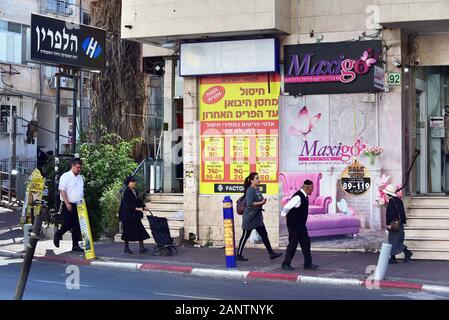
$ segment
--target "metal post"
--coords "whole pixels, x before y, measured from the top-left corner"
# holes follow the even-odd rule
[[[80,113],[80,122],[79,120],[80,126],[80,133],[84,132],[83,131],[83,100],[83,91],[84,73],[80,71],[80,79],[79,83],[80,101],[79,105]],[[80,25],[83,24],[83,2],[84,1],[80,0],[79,7],[79,21]]]
[[[8,176],[8,202],[11,203],[12,201],[12,177],[11,173],[13,169],[13,161],[15,145],[16,136],[14,134],[14,129],[16,128],[13,123],[14,123],[15,118],[14,118],[12,102],[9,99],[10,105],[10,115],[9,113],[10,119],[9,123],[10,127],[10,147],[11,145],[9,161]]]
[[[77,92],[78,78],[74,74],[73,79],[73,105],[72,126],[72,154],[75,155],[76,151],[76,147],[77,127]]]
[[[58,73],[54,76],[56,76],[56,103],[55,132],[55,158],[59,156],[59,152],[60,152],[59,148],[60,130],[60,98],[61,90],[60,83],[61,85],[60,78],[60,74]]]
[[[60,131],[60,96],[61,90],[60,83],[61,85],[60,78],[60,73],[56,73],[56,105],[55,128],[55,149],[54,153],[55,167],[54,169],[55,171],[53,183],[54,197],[54,204],[58,204],[58,190],[57,186],[59,182],[59,157],[60,149],[59,151]]]
[[[377,265],[374,277],[375,282],[376,281],[380,281],[384,279],[387,269],[390,257],[391,249],[392,249],[392,245],[387,243],[382,243],[382,245]]]
[[[22,266],[20,277],[17,284],[15,296],[15,300],[22,300],[27,280],[31,266],[34,254],[41,230],[42,219],[43,215],[39,213],[35,218],[33,228],[27,248],[24,260]]]
[[[16,111],[13,110],[12,133],[13,138],[12,141],[12,152],[11,163],[12,167],[9,169],[12,170],[17,169],[17,165],[16,161],[17,155],[17,143],[16,145],[17,137],[17,116]]]

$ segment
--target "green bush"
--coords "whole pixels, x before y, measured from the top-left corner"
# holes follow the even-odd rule
[[[98,143],[83,143],[80,147],[80,156],[83,162],[82,174],[85,179],[84,193],[94,240],[98,240],[105,230],[102,216],[103,212],[100,203],[100,199],[105,195],[107,191],[111,191],[118,184],[122,184],[124,179],[134,171],[138,165],[132,158],[132,151],[134,147],[141,139],[135,139],[126,141],[116,134],[107,134],[101,138]],[[110,226],[109,221],[106,225]],[[109,233],[113,231],[108,230]]]
[[[123,185],[121,182],[116,182],[108,188],[100,199],[100,209],[102,220],[102,231],[103,235],[109,238],[113,238],[117,232],[119,227],[119,223],[118,216],[119,212],[121,195],[120,196],[120,191]]]

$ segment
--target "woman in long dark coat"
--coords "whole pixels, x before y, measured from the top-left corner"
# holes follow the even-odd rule
[[[143,240],[150,238],[141,221],[143,214],[145,205],[140,199],[137,194],[136,187],[136,180],[132,177],[127,177],[124,183],[128,187],[124,190],[121,202],[119,214],[119,218],[123,225],[122,240],[124,240],[125,246],[124,252],[130,254],[134,253],[129,249],[129,241],[138,241],[140,246],[139,252],[143,253],[147,252],[144,246]]]
[[[388,233],[388,242],[392,245],[390,261],[388,262],[391,264],[397,264],[396,255],[404,251],[405,258],[403,263],[408,262],[413,254],[404,244],[404,239],[405,235],[404,226],[406,223],[406,218],[404,206],[403,201],[397,197],[396,188],[392,183],[384,189],[384,193],[388,195],[389,199],[386,214],[386,222]],[[400,225],[399,230],[395,231],[391,229],[391,224],[395,218],[399,217],[400,221]]]

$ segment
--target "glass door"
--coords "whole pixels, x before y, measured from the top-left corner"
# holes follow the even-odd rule
[[[416,164],[416,169],[417,185],[416,194],[426,194],[427,192],[427,122],[426,92],[426,82],[420,79],[416,79],[416,149],[420,151],[420,154],[417,159]]]
[[[421,71],[422,78],[416,78],[416,148],[421,152],[416,164],[417,182],[417,194],[446,194],[449,190],[449,154],[448,122],[449,118],[445,115],[449,110],[449,92],[448,88],[449,72],[447,67],[424,67]]]

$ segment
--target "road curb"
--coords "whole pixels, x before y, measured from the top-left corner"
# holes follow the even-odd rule
[[[50,256],[34,256],[34,259],[41,261],[53,262],[58,263],[76,265],[87,265],[91,264],[91,262],[87,260],[68,257]]]
[[[300,284],[311,284],[362,287],[366,287],[367,289],[384,288],[408,290],[428,292],[444,294],[449,294],[449,286],[430,285],[398,281],[384,281],[364,280],[344,278],[333,278],[309,276],[304,276],[297,274],[283,274],[262,272],[235,270],[196,268],[187,266],[149,263],[139,263],[106,261],[91,261],[69,257],[55,256],[38,256],[33,258],[40,261],[77,265],[88,265],[98,267],[127,270],[156,271],[169,272],[183,274],[189,274],[195,276],[235,279],[241,280],[250,279],[256,279],[289,282],[296,282]],[[24,254],[4,250],[0,250],[0,256],[17,257],[23,257]]]
[[[171,265],[155,264],[149,263],[145,263],[140,266],[141,271],[142,270],[153,270],[164,271],[173,272],[188,273],[192,273],[193,268],[192,267],[178,266]]]
[[[364,280],[366,281],[362,281],[362,286],[364,286],[368,288],[385,288],[402,289],[420,291],[422,291],[423,284],[412,283],[397,281],[382,281],[368,280]]]
[[[276,280],[287,281],[298,282],[300,277],[299,275],[281,274],[276,274],[261,272],[257,272],[251,271],[247,276],[247,278],[261,279]]]
[[[436,285],[428,285],[424,284],[421,290],[424,292],[440,293],[445,294],[449,294],[449,287],[440,286]]]
[[[116,262],[108,261],[110,262],[100,261],[94,261],[90,262],[91,267],[92,266],[104,267],[109,268],[122,269],[135,270],[139,270],[142,264],[137,263],[121,262]]]
[[[201,276],[217,277],[224,278],[241,279],[245,279],[248,275],[251,272],[247,271],[229,270],[216,269],[194,268],[193,268],[191,272],[192,275]]]
[[[23,258],[25,254],[23,253],[11,251],[5,250],[0,250],[0,256],[12,258]]]
[[[314,284],[331,285],[335,285],[356,286],[361,286],[363,282],[363,281],[355,279],[333,278],[320,277],[304,276],[299,276],[299,283],[308,284]]]

